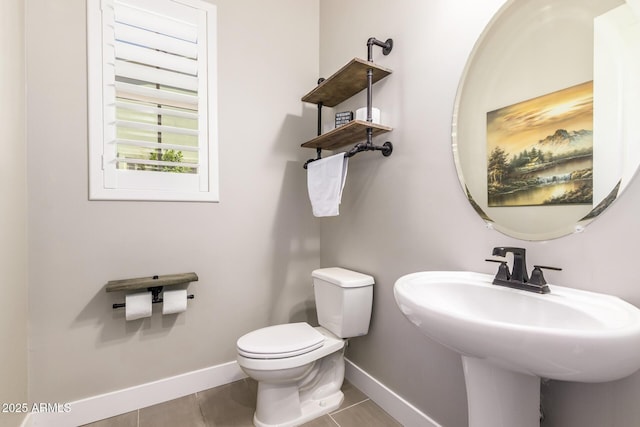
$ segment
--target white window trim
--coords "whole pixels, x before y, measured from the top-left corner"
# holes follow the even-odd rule
[[[198,186],[186,185],[187,181],[202,180],[202,174],[184,174],[164,172],[143,172],[153,180],[152,188],[136,189],[123,187],[142,172],[117,170],[117,185],[105,185],[107,180],[113,180],[105,173],[104,156],[106,147],[104,135],[105,129],[105,107],[103,72],[102,0],[87,0],[87,44],[88,66],[88,123],[89,153],[89,200],[189,201],[210,202],[219,202],[219,181],[217,119],[217,73],[216,6],[201,0],[167,0],[175,3],[206,11],[206,35],[207,69],[206,73],[208,96],[206,101],[207,115],[203,128],[207,135],[205,146],[199,146],[201,154],[201,168],[206,168],[204,179]],[[137,2],[146,2],[151,8],[156,0],[133,0]]]

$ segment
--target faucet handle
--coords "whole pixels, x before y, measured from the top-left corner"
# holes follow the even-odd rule
[[[534,269],[536,268],[543,269],[559,271],[562,271],[562,268],[549,266],[539,265],[534,265]]]
[[[503,280],[507,280],[507,282],[510,278],[510,273],[508,269],[507,262],[503,260],[487,259],[484,260],[490,262],[500,263],[500,266],[498,267],[498,271],[495,277],[495,279]]]
[[[547,284],[543,274],[542,269],[561,271],[562,268],[547,266],[539,265],[535,265],[531,275],[529,282],[530,284],[543,286]]]

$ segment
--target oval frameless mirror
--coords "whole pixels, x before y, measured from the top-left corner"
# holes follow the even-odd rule
[[[471,204],[488,225],[510,236],[526,240],[547,240],[580,231],[615,200],[629,183],[640,163],[640,42],[640,0],[508,0],[492,19],[476,43],[464,70],[456,98],[452,130],[454,159],[461,184]]]

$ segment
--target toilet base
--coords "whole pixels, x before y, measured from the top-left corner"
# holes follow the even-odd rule
[[[292,427],[300,425],[333,411],[339,408],[345,398],[341,388],[344,378],[344,357],[342,351],[337,351],[315,362],[309,367],[305,376],[294,382],[274,382],[258,381],[258,387],[256,411],[254,417],[254,424],[258,427]]]
[[[344,393],[340,390],[332,394],[321,399],[315,400],[310,399],[305,402],[303,402],[300,408],[300,416],[292,420],[287,421],[286,423],[270,424],[262,422],[257,418],[257,411],[254,415],[253,422],[256,427],[295,427],[338,409],[344,400]]]

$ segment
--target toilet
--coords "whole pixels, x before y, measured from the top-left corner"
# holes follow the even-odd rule
[[[275,325],[252,331],[239,338],[237,342],[237,361],[243,371],[258,382],[257,403],[253,421],[257,427],[290,427],[299,425],[337,409],[341,405],[344,398],[341,388],[344,378],[344,352],[346,339],[368,334],[371,314],[374,278],[368,275],[337,267],[316,269],[312,273],[319,327],[314,327],[304,322]]]

